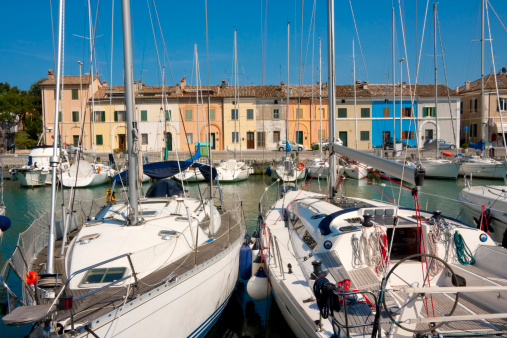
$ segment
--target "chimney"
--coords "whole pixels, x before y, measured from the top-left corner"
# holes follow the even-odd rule
[[[103,86],[107,87],[107,84],[108,86],[107,80],[103,80]]]
[[[363,89],[367,90],[368,88],[368,82],[367,81],[363,81],[362,84],[362,89]]]
[[[220,87],[221,89],[220,85],[216,85],[216,93],[219,94],[220,94]]]
[[[186,86],[186,77],[184,77],[180,80],[180,84],[181,90],[184,90]]]
[[[49,69],[48,72],[48,79],[54,79],[54,73],[53,69]]]
[[[458,93],[459,93],[459,86],[456,86],[455,92]]]
[[[356,83],[356,85],[360,85],[361,83],[361,81],[357,80]]]
[[[465,81],[465,90],[469,90],[470,88],[470,81]]]
[[[228,85],[226,81],[224,80],[222,80],[221,87],[223,89],[227,88]]]

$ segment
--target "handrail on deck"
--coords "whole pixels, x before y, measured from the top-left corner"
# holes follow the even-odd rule
[[[350,291],[336,292],[335,294],[340,297],[342,297],[343,303],[345,322],[345,326],[341,323],[333,316],[333,322],[337,324],[340,328],[345,329],[347,333],[347,337],[351,336],[349,330],[352,328],[371,326],[375,324],[375,322],[366,322],[362,324],[353,325],[349,325],[348,316],[347,306],[346,301],[347,301],[346,297],[357,294],[361,294],[364,296],[365,293],[371,294],[373,297],[375,306],[377,303],[377,296],[373,292],[366,290],[361,290],[357,291]]]

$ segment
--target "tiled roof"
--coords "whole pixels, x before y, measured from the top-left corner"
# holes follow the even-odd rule
[[[80,77],[79,75],[64,75],[63,77],[63,81],[64,85],[79,85],[81,84],[86,85],[90,84],[90,76],[89,74],[85,74]],[[40,84],[44,86],[56,85],[56,76],[52,76],[52,77],[46,79]],[[94,75],[94,79],[98,79],[100,82],[100,76],[98,75]]]
[[[470,83],[469,89],[466,89],[466,84],[458,89],[460,94],[478,91],[482,90],[481,89],[481,79],[478,79]],[[495,78],[495,74],[490,74],[484,77],[484,87],[488,90],[492,90],[496,89]],[[499,89],[507,89],[507,74],[500,73],[496,75],[497,80]]]

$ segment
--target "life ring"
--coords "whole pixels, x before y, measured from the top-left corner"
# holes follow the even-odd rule
[[[297,167],[299,170],[303,170],[305,168],[305,164],[303,162],[299,162],[297,165]]]
[[[451,157],[454,156],[451,152],[447,151],[441,151],[441,153],[442,155]]]
[[[36,283],[38,279],[38,273],[33,271],[28,271],[28,273],[26,275],[26,282],[28,285],[32,285],[36,284]]]

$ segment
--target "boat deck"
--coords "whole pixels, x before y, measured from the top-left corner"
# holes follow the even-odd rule
[[[221,226],[215,236],[215,240],[199,246],[197,253],[193,251],[185,256],[139,280],[136,287],[127,288],[123,286],[107,288],[97,292],[92,296],[78,300],[73,303],[74,322],[83,323],[92,321],[108,313],[126,302],[134,299],[138,296],[157,288],[164,287],[171,288],[180,282],[173,277],[181,276],[218,255],[233,243],[242,238],[243,232],[243,226],[241,226],[241,219],[237,219],[234,215],[228,213],[222,216]],[[55,273],[61,274],[61,278],[63,283],[67,278],[64,265],[64,257],[57,257],[60,252],[62,243],[60,239],[56,244],[54,265]],[[37,256],[32,269],[39,273],[43,273],[45,269],[47,254],[45,249]],[[66,295],[72,295],[74,299],[96,289],[82,289],[78,290],[69,290]],[[58,321],[63,321],[70,317],[69,311],[59,311],[58,316]],[[69,242],[77,235],[77,231],[73,231]],[[125,298],[127,289],[129,293]]]

